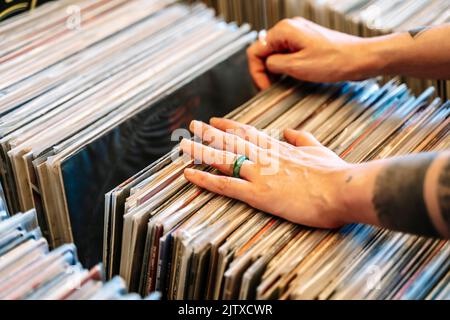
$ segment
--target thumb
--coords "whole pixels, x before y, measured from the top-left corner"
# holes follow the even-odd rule
[[[295,146],[300,147],[315,147],[322,146],[322,144],[310,133],[305,131],[301,131],[290,129],[286,129],[284,132],[284,136],[287,142]]]
[[[289,75],[292,65],[293,65],[295,53],[291,53],[287,54],[274,54],[269,56],[266,61],[266,67],[268,71],[274,74],[285,74]]]

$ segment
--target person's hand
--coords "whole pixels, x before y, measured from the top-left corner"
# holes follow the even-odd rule
[[[328,29],[302,18],[295,18],[282,20],[267,32],[265,39],[261,39],[254,43],[247,51],[250,72],[257,86],[261,89],[266,89],[271,85],[268,73],[277,74],[285,74],[297,79],[312,82],[335,82],[347,80],[360,80],[369,76],[367,71],[373,64],[371,57],[363,45],[367,40]]]
[[[347,210],[340,194],[340,186],[345,183],[347,170],[354,165],[347,163],[321,144],[309,133],[286,129],[284,136],[287,142],[280,141],[250,126],[241,124],[230,120],[213,118],[210,125],[196,121],[191,122],[190,130],[207,145],[184,139],[181,143],[181,150],[195,159],[197,163],[205,163],[214,167],[226,175],[218,175],[192,169],[185,169],[185,177],[193,183],[212,192],[240,200],[255,208],[281,217],[289,221],[309,226],[324,228],[335,228],[351,222],[346,216]],[[249,160],[242,165],[239,178],[230,177],[237,155],[245,155]]]

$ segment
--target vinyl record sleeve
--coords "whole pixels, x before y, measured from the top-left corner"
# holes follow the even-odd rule
[[[75,243],[79,249],[80,260],[87,266],[92,265],[101,260],[101,252],[103,237],[102,225],[104,208],[102,199],[106,193],[119,183],[147,166],[149,162],[154,161],[167,152],[177,143],[169,140],[172,129],[182,127],[187,128],[191,119],[201,119],[206,121],[213,116],[220,116],[226,114],[233,106],[241,104],[252,96],[254,90],[249,76],[240,77],[238,82],[234,76],[232,70],[246,70],[246,62],[245,55],[241,52],[177,91],[175,93],[143,111],[103,137],[96,140],[62,164],[63,178],[67,196],[67,201]],[[173,123],[173,116],[182,111],[183,117],[179,123]],[[233,96],[227,93],[234,92]],[[216,88],[214,91],[208,88]]]

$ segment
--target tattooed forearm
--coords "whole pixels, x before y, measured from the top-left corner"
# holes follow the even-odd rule
[[[439,176],[438,187],[438,200],[442,217],[444,222],[445,222],[447,227],[448,232],[450,228],[450,155],[446,159],[446,163],[441,171]]]
[[[430,27],[424,26],[420,26],[422,27],[417,27],[408,31],[408,32],[414,40],[415,39],[416,39],[422,34],[426,31],[430,29]]]
[[[438,153],[424,153],[406,157],[400,157],[387,164],[380,172],[376,179],[373,199],[373,203],[380,222],[383,226],[395,230],[427,236],[438,237],[439,234],[434,225],[427,208],[424,190],[425,180],[429,169],[437,157]],[[448,172],[441,174],[442,186],[438,190],[442,191],[440,203],[441,208],[447,210],[449,205],[448,200]]]

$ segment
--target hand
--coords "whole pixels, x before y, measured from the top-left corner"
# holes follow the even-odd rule
[[[320,26],[302,18],[284,19],[267,32],[265,42],[257,41],[247,50],[250,72],[257,86],[261,89],[266,89],[271,85],[267,72],[274,74],[285,74],[297,79],[313,82],[335,82],[347,80],[360,80],[369,76],[368,71],[374,62],[363,44],[367,41],[361,38],[334,31]]]
[[[200,187],[219,194],[240,200],[257,209],[276,215],[292,222],[314,227],[335,228],[351,222],[346,216],[347,210],[340,194],[340,186],[345,183],[347,172],[353,165],[347,163],[321,144],[309,133],[286,129],[284,136],[287,142],[280,141],[252,127],[229,120],[212,118],[209,125],[196,121],[191,122],[190,130],[208,146],[185,139],[181,142],[181,149],[199,162],[211,165],[228,176],[217,175],[193,169],[186,169],[185,176],[188,180]],[[244,162],[240,172],[241,179],[230,177],[234,162],[238,154],[247,156],[249,160]]]

